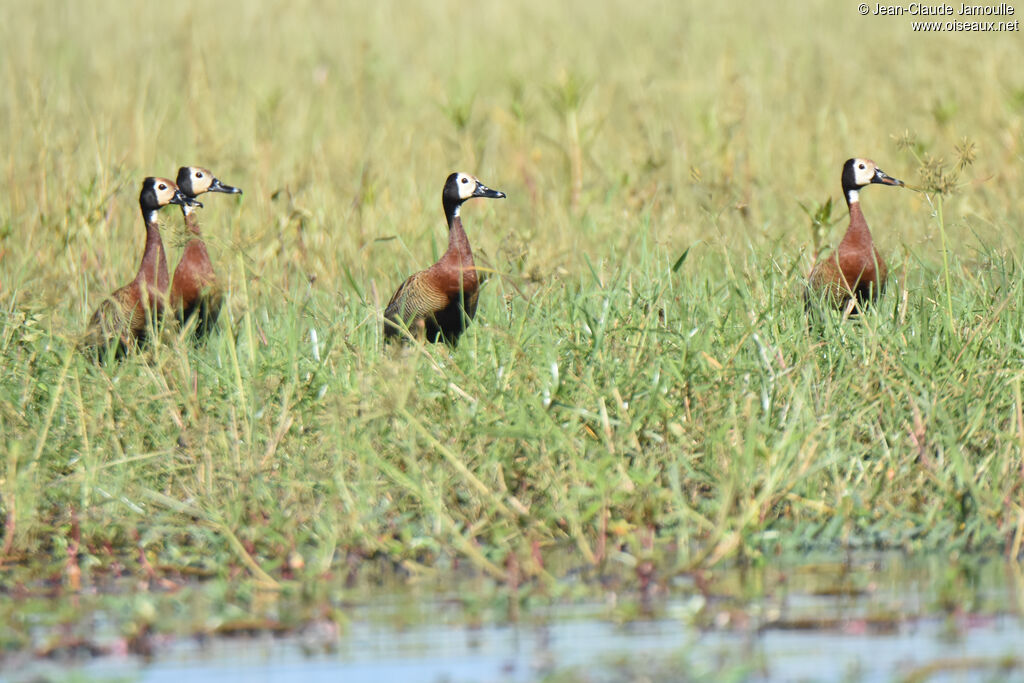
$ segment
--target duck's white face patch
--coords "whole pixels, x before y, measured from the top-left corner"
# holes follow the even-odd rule
[[[169,181],[161,179],[157,179],[153,185],[155,194],[159,205],[162,206],[168,205],[174,197],[178,187]]]
[[[858,187],[862,187],[871,183],[875,175],[877,168],[873,161],[866,159],[854,159],[854,177],[855,183]]]
[[[191,189],[195,195],[207,192],[212,184],[213,176],[208,170],[202,168],[194,167],[190,170]]]
[[[476,190],[478,182],[476,178],[467,174],[459,173],[456,178],[456,182],[460,199],[465,200],[471,198]]]

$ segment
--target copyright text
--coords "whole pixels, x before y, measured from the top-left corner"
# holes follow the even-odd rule
[[[914,2],[903,4],[889,4],[861,2],[857,7],[858,13],[863,16],[906,16],[932,20],[911,22],[913,31],[930,32],[1003,32],[1020,30],[1020,20],[1015,18],[1016,9],[1006,1],[998,4],[969,4],[962,2],[957,5],[943,3],[933,4]]]

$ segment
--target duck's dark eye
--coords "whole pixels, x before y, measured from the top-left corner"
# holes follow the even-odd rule
[[[864,170],[865,169],[865,165],[864,164],[860,164],[859,167],[860,170]]]
[[[160,184],[158,187],[159,190],[163,190],[167,189],[167,186],[164,184]]]
[[[468,178],[463,177],[461,180],[462,183],[464,184],[468,183]]]
[[[203,176],[202,172],[196,172],[196,178],[202,178]]]

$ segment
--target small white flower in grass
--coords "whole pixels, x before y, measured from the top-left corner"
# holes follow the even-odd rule
[[[310,339],[312,347],[312,353],[314,358],[318,363],[321,360],[319,350],[318,341],[318,337],[315,329],[310,327]]]
[[[556,361],[552,361],[550,365],[550,370],[552,378],[552,383],[551,387],[544,387],[542,394],[542,400],[545,408],[549,407],[551,403],[552,389],[556,392],[559,386],[559,369]]]

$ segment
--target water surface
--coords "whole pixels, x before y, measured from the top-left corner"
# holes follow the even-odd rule
[[[111,655],[68,662],[17,660],[8,680],[62,679],[71,674],[89,680],[114,678],[164,683],[219,681],[519,681],[718,680],[785,681],[818,680],[877,681],[903,680],[1024,681],[1024,622],[1020,616],[1020,569],[997,560],[961,564],[943,557],[916,561],[893,555],[742,570],[731,569],[672,579],[643,594],[626,586],[599,592],[600,600],[532,599],[513,621],[465,608],[455,592],[441,596],[377,595],[344,606],[347,622],[340,630],[332,620],[315,620],[284,636],[258,632],[242,637],[162,637],[155,640],[154,656],[148,661],[129,655]]]

